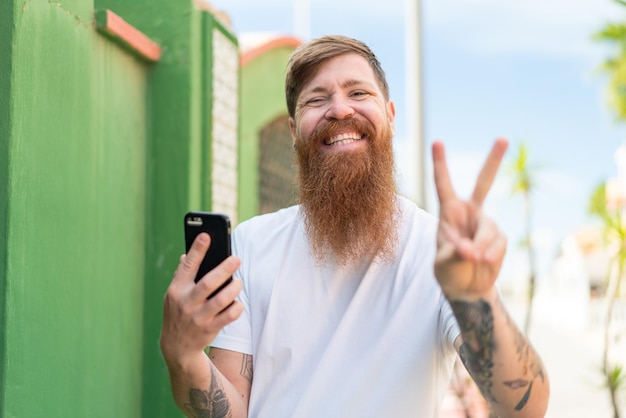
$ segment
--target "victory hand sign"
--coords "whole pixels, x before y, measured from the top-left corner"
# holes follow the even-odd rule
[[[495,143],[479,175],[470,200],[464,201],[457,196],[452,186],[446,161],[444,147],[441,142],[435,142],[432,147],[434,175],[439,202],[439,225],[437,235],[437,253],[435,263],[435,274],[444,293],[449,300],[475,300],[491,290],[499,273],[506,248],[506,238],[494,222],[483,214],[482,205],[494,179],[509,142],[504,139],[499,139]]]

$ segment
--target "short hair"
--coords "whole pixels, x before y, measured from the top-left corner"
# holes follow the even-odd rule
[[[352,53],[359,55],[367,60],[375,75],[385,100],[389,100],[389,89],[385,74],[379,61],[370,48],[362,41],[339,35],[331,35],[318,38],[304,44],[295,49],[291,56],[286,69],[285,90],[286,100],[289,116],[294,118],[297,99],[304,85],[311,79],[322,64],[332,58],[342,55]]]

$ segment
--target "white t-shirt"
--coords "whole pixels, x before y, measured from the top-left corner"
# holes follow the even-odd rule
[[[253,354],[253,380],[248,416],[256,418],[299,418],[436,417],[448,383],[455,354],[452,341],[459,335],[458,326],[434,276],[433,267],[436,245],[437,220],[404,198],[398,197],[401,216],[399,255],[393,263],[373,263],[350,269],[329,265],[320,266],[312,259],[298,205],[254,218],[239,225],[233,233],[233,250],[243,261],[237,276],[243,280],[244,288],[239,297],[245,308],[241,318],[223,329],[211,346]]]

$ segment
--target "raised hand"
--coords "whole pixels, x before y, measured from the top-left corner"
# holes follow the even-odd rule
[[[439,201],[439,225],[437,235],[437,252],[435,262],[435,274],[444,293],[449,300],[475,300],[492,290],[500,270],[506,248],[506,238],[492,219],[485,216],[482,208],[483,202],[492,184],[503,156],[509,143],[504,139],[497,139],[479,175],[470,199],[466,201],[459,199],[452,186],[446,161],[444,147],[441,142],[435,142],[432,147],[435,183]]]

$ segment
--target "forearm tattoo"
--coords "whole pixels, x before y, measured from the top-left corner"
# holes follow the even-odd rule
[[[527,388],[521,399],[516,406],[515,410],[519,411],[525,406],[528,401],[532,389],[533,383],[537,377],[541,378],[542,382],[545,381],[543,366],[538,356],[518,329],[514,325],[510,317],[507,315],[507,324],[515,329],[515,343],[518,356],[518,360],[523,366],[523,376],[520,378],[503,382],[506,386],[513,390],[523,388]]]
[[[451,302],[451,306],[454,312],[462,332],[463,342],[459,350],[461,359],[486,399],[491,402],[498,402],[492,393],[493,387],[493,355],[496,348],[494,341],[494,320],[492,308],[487,302],[481,300],[473,303],[457,301]],[[512,390],[517,390],[521,388],[527,389],[515,407],[517,411],[522,410],[529,400],[534,380],[538,377],[545,381],[543,367],[538,357],[526,339],[514,324],[509,316],[505,313],[507,326],[514,331],[515,345],[519,363],[523,365],[523,374],[521,378],[502,382],[505,386]]]
[[[189,392],[189,403],[185,404],[185,412],[195,418],[232,418],[232,413],[231,406],[226,394],[217,374],[216,368],[212,367],[212,376],[209,390],[205,390],[196,388],[191,388]]]
[[[457,301],[451,302],[451,306],[454,312],[462,332],[463,342],[459,351],[461,359],[484,396],[488,401],[497,402],[492,393],[492,377],[494,344],[493,331],[493,314],[490,305],[483,300],[473,303]]]

